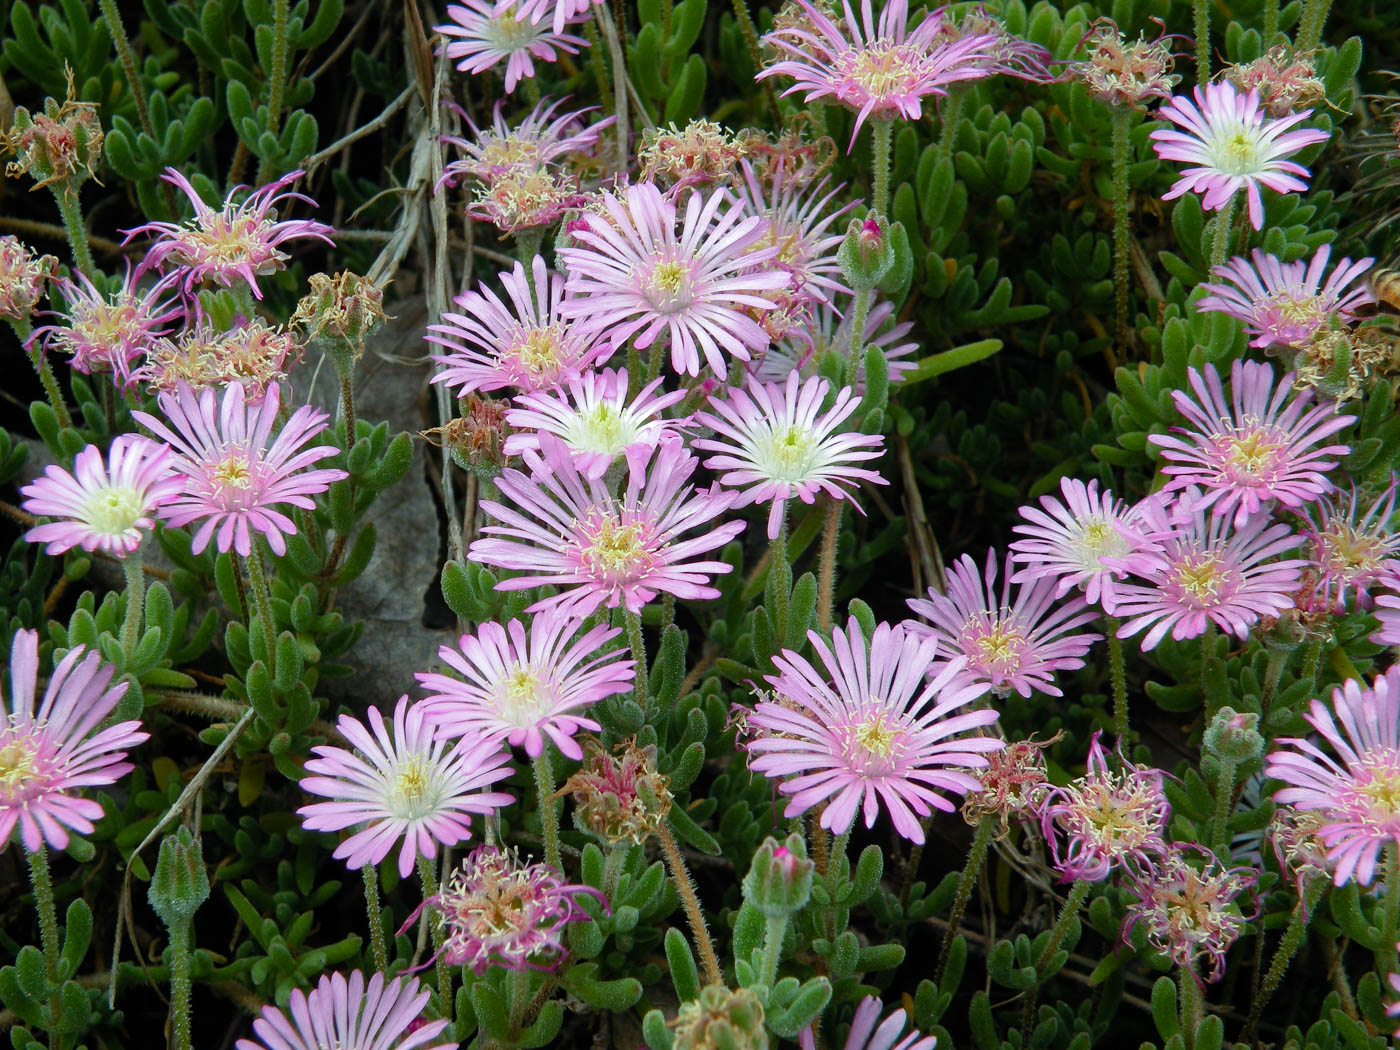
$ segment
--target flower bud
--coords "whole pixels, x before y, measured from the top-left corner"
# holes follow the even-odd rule
[[[187,828],[181,827],[176,833],[166,836],[161,844],[153,878],[148,891],[148,899],[152,907],[170,929],[174,929],[188,922],[210,894],[210,887],[202,856],[202,850],[198,840],[194,839]]]
[[[871,290],[881,283],[890,272],[895,262],[895,251],[889,235],[888,221],[883,217],[871,212],[863,219],[851,219],[845,237],[837,252],[837,259],[846,283],[856,291]]]
[[[1299,617],[1298,610],[1288,610],[1275,620],[1262,622],[1256,635],[1267,649],[1280,652],[1294,652],[1307,641],[1307,632]]]
[[[1228,705],[1219,709],[1208,725],[1203,736],[1203,750],[1221,760],[1233,763],[1237,765],[1258,758],[1263,752],[1265,741],[1258,731],[1259,715],[1255,713],[1240,713]]]
[[[716,985],[706,985],[696,999],[681,1006],[678,1012],[672,1050],[768,1050],[769,1040],[764,1024],[763,1005],[755,993],[746,988],[732,990]]]
[[[6,150],[15,154],[16,159],[7,166],[7,174],[15,178],[27,172],[36,180],[36,186],[54,185],[54,192],[74,197],[86,178],[94,177],[102,156],[103,132],[93,103],[75,101],[72,74],[69,70],[67,99],[60,105],[52,98],[46,99],[43,113],[31,114],[24,106],[14,109],[11,127],[3,139]]]
[[[755,854],[750,869],[742,883],[743,898],[768,917],[777,918],[789,916],[804,907],[810,896],[815,865],[807,856],[803,837],[795,832],[781,844],[771,837],[766,838]]]
[[[356,361],[363,353],[365,339],[381,327],[386,319],[382,306],[383,294],[381,289],[366,278],[349,271],[343,271],[333,276],[322,273],[312,275],[308,281],[310,292],[300,300],[290,322],[302,326],[309,340],[320,340],[327,344],[338,367]]]
[[[26,245],[13,235],[0,236],[0,317],[9,320],[26,320],[30,317],[57,265],[57,260],[50,255],[38,256]]]

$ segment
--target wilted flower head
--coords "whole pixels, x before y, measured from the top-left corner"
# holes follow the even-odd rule
[[[489,399],[474,393],[469,393],[457,400],[461,415],[441,426],[422,431],[423,436],[439,448],[446,447],[454,461],[461,469],[474,472],[480,477],[493,478],[501,472],[507,460],[503,445],[509,436],[509,428],[505,421],[508,402]]]
[[[574,802],[574,820],[579,829],[597,836],[610,845],[623,842],[642,843],[658,831],[670,812],[672,800],[669,790],[669,778],[656,770],[656,747],[638,747],[633,740],[624,744],[620,757],[604,751],[590,742],[583,766],[564,782],[559,794],[569,794]]]
[[[57,266],[57,258],[47,255],[38,256],[25,244],[13,235],[0,236],[0,317],[9,320],[27,320],[34,310]]]
[[[40,642],[36,631],[22,629],[14,634],[9,655],[8,709],[0,709],[0,837],[0,846],[8,844],[18,825],[23,849],[32,853],[47,845],[60,850],[69,846],[69,830],[89,835],[104,811],[99,803],[78,794],[82,788],[113,784],[134,767],[126,760],[126,750],[148,739],[139,720],[121,722],[99,729],[128,690],[127,681],[112,684],[114,669],[95,652],[77,645],[57,663],[36,709]]]
[[[694,119],[681,129],[673,123],[644,131],[637,153],[641,181],[667,184],[680,188],[733,184],[737,181],[740,161],[749,154],[753,137],[745,134],[734,135],[718,124],[704,119]]]
[[[1303,810],[1285,806],[1276,809],[1266,829],[1266,836],[1272,844],[1279,864],[1285,873],[1293,877],[1300,899],[1306,899],[1308,887],[1321,881],[1331,882],[1334,866],[1328,855],[1329,849],[1318,833],[1327,822],[1326,813],[1315,810]]]
[[[182,224],[154,221],[127,231],[126,242],[143,233],[158,235],[147,256],[145,264],[162,268],[172,264],[184,271],[184,285],[187,291],[208,280],[228,288],[242,280],[257,299],[262,295],[256,279],[283,270],[289,257],[280,247],[289,240],[310,237],[332,244],[331,227],[311,219],[274,220],[274,208],[281,201],[298,200],[314,204],[309,197],[297,192],[279,192],[305,174],[299,169],[251,192],[240,204],[235,199],[247,186],[234,187],[218,211],[206,204],[190,181],[172,167],[160,177],[180,190],[189,199],[194,211],[193,218]]]
[[[184,385],[196,391],[241,385],[250,404],[261,403],[271,386],[285,381],[289,369],[301,356],[303,348],[291,331],[271,326],[256,316],[226,331],[217,331],[208,319],[203,319],[173,338],[159,337],[148,346],[145,364],[131,372],[132,383],[145,383],[151,393],[175,394]]]
[[[472,139],[444,135],[442,141],[456,146],[465,156],[447,164],[437,186],[452,184],[460,177],[469,177],[485,183],[520,170],[531,172],[554,165],[577,153],[591,153],[600,142],[602,131],[613,124],[617,118],[611,116],[587,126],[583,124],[583,117],[598,107],[590,107],[555,115],[567,99],[541,102],[514,127],[504,117],[505,100],[499,100],[494,107],[492,125],[479,129],[464,110],[459,113],[472,131]]]
[[[458,1044],[452,1041],[427,1046],[448,1028],[447,1020],[426,1020],[421,1015],[431,995],[413,976],[387,979],[377,971],[366,981],[362,972],[353,971],[348,980],[340,972],[322,976],[310,994],[293,987],[287,1012],[270,1004],[252,1024],[258,1040],[238,1039],[235,1050],[426,1050],[455,1050]]]
[[[52,184],[55,192],[74,198],[85,179],[94,178],[97,167],[101,162],[104,135],[94,102],[76,101],[72,70],[67,70],[67,97],[61,105],[54,98],[46,98],[43,113],[32,114],[24,107],[15,107],[8,132],[0,135],[0,144],[17,158],[7,165],[6,173],[12,178],[27,173],[36,180],[34,188]]]
[[[1311,608],[1340,612],[1345,610],[1348,598],[1354,594],[1363,607],[1369,603],[1369,588],[1396,578],[1400,563],[1394,556],[1400,551],[1400,533],[1395,529],[1394,518],[1398,478],[1393,474],[1391,482],[1366,509],[1362,507],[1354,484],[1344,497],[1339,491],[1313,503],[1303,511],[1304,530],[1308,543],[1306,550],[1312,564],[1308,574],[1309,594],[1298,604]]]
[[[1047,773],[1043,751],[1058,741],[1063,733],[1045,741],[1029,739],[1012,742],[989,756],[987,767],[972,773],[981,785],[981,790],[967,795],[962,807],[963,818],[969,824],[975,826],[988,816],[996,816],[999,820],[1001,835],[1007,834],[1011,821],[1038,818],[1043,801],[1052,788]]]
[[[1223,71],[1224,77],[1242,93],[1257,92],[1264,111],[1271,117],[1285,117],[1301,108],[1314,106],[1326,100],[1326,86],[1318,74],[1312,55],[1295,53],[1288,47],[1279,44],[1251,62],[1228,65]]]
[[[589,198],[581,192],[577,176],[542,167],[531,169],[518,166],[478,186],[474,198],[467,208],[467,216],[491,223],[503,233],[514,233],[520,230],[551,225],[568,212],[583,205]]]
[[[1163,35],[1151,41],[1140,38],[1130,42],[1111,21],[1104,19],[1097,22],[1084,41],[1086,59],[1071,66],[1071,74],[1084,83],[1091,96],[1109,105],[1144,110],[1151,99],[1170,99],[1174,87],[1182,77],[1172,72],[1174,62],[1169,39]]]
[[[383,309],[383,290],[367,278],[348,270],[332,275],[317,272],[308,278],[309,292],[300,301],[288,324],[302,327],[308,341],[315,340],[346,345],[357,353],[362,352],[365,339],[381,327],[387,319]]]
[[[1040,83],[1055,81],[1056,76],[1049,67],[1054,60],[1048,50],[1041,45],[1013,36],[1001,17],[987,11],[980,3],[956,15],[948,9],[942,9],[941,33],[935,38],[938,45],[949,46],[968,39],[981,40],[980,46],[961,61],[977,70],[981,79],[1000,74]]]
[[[35,329],[34,338],[43,340],[45,348],[69,355],[73,369],[85,374],[111,373],[116,382],[124,384],[129,381],[133,365],[155,340],[169,333],[168,324],[184,316],[184,307],[172,293],[180,278],[178,273],[168,274],[151,283],[144,291],[138,286],[144,271],[128,266],[121,286],[112,296],[100,290],[85,274],[74,270],[71,277],[58,282],[67,306],[64,320]]]
[[[535,59],[551,63],[557,61],[560,53],[575,54],[589,42],[583,38],[551,28],[550,20],[528,0],[463,0],[446,8],[449,23],[433,27],[435,32],[449,38],[444,48],[447,58],[455,62],[458,70],[473,74],[480,74],[504,61],[505,92],[512,94],[520,80],[535,77]]]
[[[1290,347],[1294,386],[1315,390],[1321,398],[1339,402],[1363,397],[1380,377],[1394,373],[1396,364],[1394,340],[1381,325],[1359,324],[1349,328],[1334,323],[1317,329],[1307,341],[1295,347]]]

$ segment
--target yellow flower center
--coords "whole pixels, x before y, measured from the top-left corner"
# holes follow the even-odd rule
[[[1325,570],[1338,575],[1351,576],[1380,570],[1386,553],[1384,545],[1376,536],[1361,532],[1347,522],[1335,522],[1327,531],[1320,534],[1321,541],[1317,555]]]
[[[776,480],[794,482],[805,480],[811,472],[814,444],[808,431],[795,424],[773,430],[766,450],[766,461],[762,465],[766,472]]]
[[[607,454],[616,454],[635,437],[636,428],[610,403],[599,403],[578,415],[569,430],[569,444],[576,449]]]
[[[520,50],[535,40],[539,32],[529,19],[517,19],[513,9],[502,16],[490,20],[483,28],[483,34],[493,47],[506,52]]]
[[[1280,455],[1286,446],[1268,430],[1261,427],[1251,427],[1224,439],[1227,450],[1224,459],[1224,466],[1231,480],[1248,483],[1258,483],[1272,478],[1277,471]]]
[[[122,535],[134,528],[144,511],[144,501],[140,492],[132,488],[115,486],[102,489],[90,497],[83,506],[81,518],[93,532],[109,535]]]
[[[1240,176],[1258,174],[1261,162],[1258,140],[1250,131],[1242,129],[1217,140],[1211,159],[1215,167],[1226,174]]]
[[[252,488],[253,474],[247,455],[240,451],[233,451],[224,460],[209,469],[209,476],[217,488],[224,489],[246,490]]]
[[[843,63],[845,78],[858,84],[867,95],[882,98],[907,90],[920,79],[920,61],[916,51],[906,46],[884,43],[875,44],[847,53],[850,57]]]
[[[1217,605],[1230,578],[1230,572],[1222,567],[1220,556],[1213,554],[1194,554],[1187,557],[1174,568],[1174,582],[1185,599],[1200,610]]]
[[[544,681],[534,668],[527,664],[519,664],[505,676],[499,702],[499,712],[505,720],[524,726],[532,724],[538,719],[542,705],[542,688]]]
[[[996,673],[1009,673],[1019,668],[1026,641],[1024,635],[1012,628],[999,626],[993,630],[977,639],[974,644],[977,661],[984,667]]]
[[[14,801],[24,797],[28,786],[43,779],[43,774],[38,767],[35,749],[29,737],[13,737],[0,748],[0,799]]]
[[[427,760],[423,756],[415,755],[400,762],[394,770],[391,781],[389,794],[390,808],[396,815],[410,819],[420,818],[432,809],[436,802],[431,773]]]
[[[587,570],[601,580],[611,583],[618,583],[636,579],[646,574],[651,565],[650,530],[645,522],[634,522],[625,525],[606,517],[598,521],[581,523],[583,531],[589,538],[579,551],[579,556]]]
[[[1358,771],[1354,788],[1369,805],[1369,816],[1374,820],[1387,821],[1400,817],[1400,769],[1384,764],[1375,764]]]
[[[652,267],[643,284],[644,293],[651,306],[658,311],[666,313],[677,312],[690,304],[691,297],[690,293],[689,268],[682,262],[671,260],[658,262]]]

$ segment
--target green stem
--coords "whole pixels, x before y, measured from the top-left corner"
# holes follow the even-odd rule
[[[594,19],[588,18],[584,25],[586,36],[590,43],[590,66],[593,72],[602,110],[607,113],[615,112],[612,90],[609,80],[606,62],[603,56],[602,42]]]
[[[657,832],[672,880],[681,898],[696,946],[699,952],[707,984],[723,985],[724,981],[719,963],[690,874],[674,838],[668,822],[662,821]]]
[[[1075,881],[1055,923],[1051,930],[1045,946],[1035,962],[1036,982],[1028,991],[1023,1016],[1023,1030],[1028,1032],[1034,1021],[1040,985],[1046,980],[1045,970],[1061,946],[1080,910],[1093,884],[1084,878]]]
[[[784,939],[789,922],[788,915],[769,915],[766,919],[763,953],[759,978],[760,983],[771,989],[775,982]]]
[[[271,66],[269,73],[269,83],[266,127],[275,136],[280,130],[284,93],[286,88],[288,57],[288,43],[289,0],[273,0],[273,36]]]
[[[142,635],[145,589],[145,577],[142,556],[142,546],[128,553],[122,560],[126,586],[126,613],[121,627],[120,640],[122,651],[129,666]]]
[[[275,628],[269,586],[263,570],[260,551],[255,544],[249,556],[243,559],[251,589],[267,652],[268,670],[270,675],[275,674]]]
[[[779,576],[774,590],[775,606],[773,613],[773,620],[777,638],[781,641],[787,637],[787,625],[789,613],[790,592],[785,578],[786,574],[779,571],[778,567],[788,565],[786,508],[784,508],[777,535],[772,544],[769,566],[769,573],[779,572]]]
[[[522,1027],[531,998],[531,971],[527,969],[519,969],[511,972],[508,983],[510,1015],[512,1029],[518,1033]]]
[[[557,871],[562,871],[559,824],[556,802],[552,800],[555,785],[547,746],[542,746],[540,753],[532,759],[544,842],[546,863]]]
[[[980,875],[995,825],[995,818],[987,815],[978,824],[967,858],[960,875],[948,920],[948,925],[935,970],[934,984],[941,985],[953,942],[958,935],[962,919],[973,888]]]
[[[170,991],[170,1013],[172,1037],[171,1042],[174,1050],[192,1050],[191,1029],[191,965],[192,953],[191,932],[192,920],[186,919],[170,929],[170,947],[171,963],[169,979]]]
[[[1324,647],[1323,641],[1319,639],[1308,643],[1303,651],[1301,669],[1308,677],[1315,691],[1318,683],[1320,668]]]
[[[1261,706],[1262,712],[1267,714],[1287,663],[1290,651],[1282,649],[1270,649],[1268,653],[1264,678],[1262,685]]]
[[[101,10],[116,49],[126,79],[132,93],[141,127],[154,141],[159,141],[149,116],[146,97],[139,80],[138,73],[129,40],[115,0],[101,0]]]
[[[386,943],[383,927],[379,893],[379,874],[378,865],[367,863],[362,868],[367,917],[370,932],[372,951],[377,972],[387,973],[388,963]]]
[[[1304,888],[1302,897],[1291,915],[1289,924],[1274,954],[1267,972],[1252,1005],[1246,1025],[1241,1036],[1241,1042],[1251,1044],[1263,1011],[1285,975],[1292,959],[1302,943],[1312,911],[1327,883],[1322,879],[1315,879]]]
[[[1116,339],[1120,352],[1126,355],[1129,330],[1128,306],[1130,266],[1129,166],[1131,158],[1130,131],[1132,112],[1127,106],[1117,106],[1112,111],[1112,171],[1114,228],[1113,232],[1114,258]]]
[[[352,366],[348,365],[340,374],[341,402],[342,417],[345,422],[345,442],[344,446],[347,451],[354,446],[356,439],[356,417],[352,378]]]
[[[1235,198],[1233,196],[1218,212],[1212,224],[1212,238],[1210,258],[1210,266],[1212,270],[1226,261],[1232,224],[1236,206]]]
[[[41,945],[44,957],[46,978],[55,991],[49,1002],[52,1046],[66,1045],[68,1041],[57,1032],[62,1014],[61,998],[59,992],[60,931],[50,870],[45,845],[41,844],[38,850],[26,852],[40,923]]]
[[[649,677],[641,618],[639,614],[626,610],[625,615],[627,634],[635,666],[634,698],[645,713],[649,703]]]
[[[1203,991],[1197,980],[1193,966],[1181,966],[1178,971],[1178,989],[1180,1012],[1180,1029],[1184,1039],[1186,1050],[1194,1050],[1198,1031],[1204,1018],[1204,1000]]]
[[[961,84],[949,84],[947,97],[943,102],[943,123],[937,149],[937,159],[940,167],[951,161],[956,132],[960,119],[965,97],[965,92]]]
[[[1300,27],[1297,39],[1296,52],[1307,53],[1317,48],[1321,41],[1322,34],[1330,9],[1332,0],[1306,0],[1304,11],[1300,21]]]
[[[431,915],[428,920],[431,937],[437,957],[436,966],[440,1012],[450,1023],[453,1013],[452,982],[451,968],[442,957],[441,952],[444,936],[439,924]],[[419,854],[417,865],[421,881],[424,901],[438,894],[438,882],[434,868],[435,863],[434,859]]]
[[[1114,705],[1114,728],[1117,739],[1126,745],[1130,727],[1123,642],[1118,635],[1122,622],[1116,617],[1108,615],[1106,625],[1110,655],[1110,668]]]
[[[1274,38],[1278,34],[1279,20],[1279,0],[1265,0],[1263,21],[1262,40],[1264,49],[1268,50]]]
[[[21,344],[26,347],[26,351],[45,391],[46,396],[61,427],[72,427],[72,419],[60,388],[47,357],[42,348],[36,345],[32,346],[26,345],[33,328],[28,318],[11,318],[10,324]]]
[[[844,505],[843,501],[832,499],[827,508],[819,553],[817,614],[819,631],[825,633],[831,630],[833,621],[835,574],[841,515]]]
[[[96,277],[97,271],[90,249],[87,231],[82,215],[76,190],[70,193],[62,189],[56,189],[54,195],[58,205],[65,229],[68,235],[74,263],[77,269],[89,277]]]
[[[1193,4],[1196,51],[1197,83],[1203,88],[1209,82],[1210,76],[1209,8],[1209,0],[1194,0]]]
[[[1378,968],[1386,974],[1397,973],[1397,940],[1400,936],[1400,847],[1392,840],[1385,846],[1385,893],[1382,916],[1383,928],[1382,950],[1377,953]]]
[[[1218,769],[1215,790],[1215,806],[1211,821],[1209,843],[1216,852],[1225,855],[1228,845],[1228,824],[1230,812],[1233,807],[1236,762],[1222,757],[1217,758]]]
[[[872,131],[873,211],[882,216],[888,212],[892,143],[892,121],[887,119],[871,120]]]
[[[762,70],[765,65],[760,47],[757,31],[748,8],[746,0],[732,0],[732,6],[750,58],[756,70]],[[781,123],[781,115],[778,98],[771,79],[765,78],[762,83],[766,98],[775,120]]]
[[[851,334],[845,366],[845,377],[847,385],[853,383],[863,362],[864,339],[869,311],[875,296],[874,289],[862,288],[856,290],[853,296],[851,314]]]
[[[623,174],[629,170],[630,130],[626,62],[623,46],[619,34],[626,29],[615,24],[608,5],[604,3],[596,8],[598,22],[608,46],[613,74],[614,111],[616,116],[615,131],[617,137],[616,174]]]

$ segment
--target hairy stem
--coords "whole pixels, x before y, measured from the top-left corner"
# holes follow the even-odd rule
[[[761,970],[759,977],[760,982],[771,989],[775,982],[784,939],[789,922],[788,915],[768,915],[766,919]]]
[[[1286,973],[1292,959],[1301,945],[1306,932],[1312,909],[1316,904],[1326,884],[1323,879],[1314,879],[1305,889],[1290,918],[1289,924],[1273,956],[1268,970],[1252,1004],[1248,1019],[1241,1036],[1241,1041],[1247,1044],[1252,1043],[1257,1026],[1264,1010]]]
[[[132,93],[141,127],[154,141],[159,141],[150,119],[145,93],[140,83],[137,69],[130,43],[115,0],[101,0],[101,10],[114,44],[126,79]]]
[[[69,1042],[57,1031],[61,1017],[61,999],[58,993],[58,980],[61,940],[52,880],[45,845],[41,843],[39,849],[26,852],[40,923],[40,933],[47,980],[54,986],[54,993],[49,1002],[50,1022],[53,1027],[51,1046],[65,1046]]]
[[[1114,711],[1114,727],[1115,735],[1120,742],[1126,742],[1130,729],[1123,643],[1118,634],[1122,622],[1116,617],[1108,615],[1106,626],[1110,655],[1110,669],[1113,693]]]
[[[1117,106],[1112,111],[1112,174],[1114,227],[1113,231],[1115,298],[1115,337],[1121,359],[1125,358],[1129,334],[1128,304],[1130,269],[1129,165],[1131,158],[1130,131],[1132,112],[1127,106]]]
[[[340,373],[341,408],[342,416],[345,422],[345,447],[347,451],[354,446],[356,439],[356,418],[351,370],[349,366]]]
[[[1231,229],[1235,212],[1236,202],[1233,196],[1223,207],[1218,210],[1217,215],[1211,226],[1212,238],[1210,257],[1210,266],[1212,270],[1226,261],[1228,251]]]
[[[1279,0],[1265,0],[1263,18],[1262,41],[1265,51],[1269,48],[1274,38],[1278,33],[1279,23]]]
[[[956,888],[956,892],[948,918],[948,925],[935,970],[934,984],[941,985],[950,955],[952,944],[958,934],[964,913],[974,887],[980,875],[995,825],[995,818],[987,815],[979,822]]]
[[[1180,1012],[1180,1027],[1185,1043],[1186,1050],[1194,1050],[1198,1031],[1204,1018],[1204,1000],[1203,991],[1196,977],[1193,966],[1183,966],[1178,969],[1178,988]]]
[[[748,9],[747,0],[732,0],[732,6],[748,52],[756,71],[762,70],[765,65],[760,48],[759,40],[755,25]],[[765,97],[776,122],[781,123],[781,114],[777,95],[770,79],[765,78],[762,82]]]
[[[606,3],[595,8],[598,22],[608,46],[612,66],[614,111],[616,117],[615,130],[617,138],[616,173],[623,174],[629,170],[630,132],[626,58],[620,35],[626,28],[614,23],[612,15]]]
[[[284,95],[287,84],[289,0],[273,0],[273,39],[268,99],[266,128],[275,135],[280,131]]]
[[[1261,692],[1261,709],[1266,715],[1270,707],[1290,655],[1287,650],[1279,649],[1269,649]]]
[[[1323,30],[1332,4],[1332,0],[1306,0],[1304,11],[1299,24],[1300,26],[1295,50],[1301,54],[1314,50],[1320,43]]]
[[[263,569],[260,552],[255,544],[249,556],[243,559],[246,570],[267,652],[268,671],[270,675],[275,674],[275,647],[276,635],[269,586]]]
[[[170,1010],[171,1044],[174,1050],[192,1050],[191,1027],[191,962],[193,949],[191,934],[192,920],[186,919],[170,929],[170,947],[171,963],[169,980],[170,990]]]
[[[1219,853],[1228,846],[1228,827],[1230,812],[1233,807],[1236,763],[1232,760],[1217,756],[1218,769],[1215,790],[1215,808],[1211,819],[1209,844]]]
[[[436,972],[441,1015],[450,1022],[453,1014],[452,979],[451,968],[442,957],[441,952],[444,936],[439,924],[429,915],[428,922],[436,957]],[[420,854],[417,863],[425,901],[438,894],[438,882],[435,870],[435,859]]]
[[[26,318],[14,318],[9,321],[21,345],[25,345],[27,353],[44,389],[47,398],[61,427],[72,427],[72,419],[61,390],[47,357],[42,348],[36,345],[31,346],[27,343],[32,331],[31,322]]]
[[[1023,1030],[1029,1032],[1034,1020],[1039,988],[1045,979],[1044,971],[1049,965],[1062,944],[1078,914],[1093,884],[1086,879],[1077,879],[1073,885],[1042,951],[1035,962],[1036,984],[1028,990],[1023,1017]]]
[[[379,893],[379,874],[377,864],[366,863],[362,868],[367,917],[370,933],[372,950],[376,971],[382,973],[387,973],[388,961],[386,942],[383,927]]]
[[[892,121],[887,119],[876,119],[871,121],[872,133],[873,210],[880,215],[887,214],[889,203],[892,142]]]
[[[817,606],[818,628],[823,634],[831,630],[833,621],[835,576],[841,516],[844,505],[843,501],[832,499],[827,508],[819,554],[818,597]]]
[[[948,95],[942,102],[942,127],[937,148],[937,159],[940,166],[947,164],[951,161],[956,131],[960,119],[965,97],[963,86],[955,83],[948,85]]]
[[[1210,76],[1209,6],[1209,0],[1194,0],[1193,4],[1197,82],[1203,88],[1209,82]]]
[[[559,821],[556,804],[552,799],[555,785],[547,747],[542,746],[540,753],[533,758],[533,765],[545,851],[545,862],[555,870],[562,871],[560,844]]]
[[[780,641],[786,638],[789,612],[790,593],[779,567],[788,564],[786,507],[784,508],[777,535],[772,544],[770,560],[770,573],[779,572],[779,577],[774,589],[775,607],[771,612],[776,636]]]
[[[724,981],[719,963],[691,877],[682,855],[676,843],[668,822],[662,821],[657,833],[672,880],[681,898],[696,946],[699,952],[707,984],[723,985]]]
[[[641,619],[640,615],[627,610],[625,616],[627,634],[635,666],[634,698],[645,713],[649,702],[649,677]]]
[[[145,576],[141,557],[142,547],[126,553],[122,561],[126,585],[126,611],[120,634],[121,649],[129,666],[142,635],[145,589]]]
[[[70,193],[62,189],[56,189],[54,193],[69,241],[74,263],[78,270],[90,277],[96,277],[97,271],[90,249],[88,236],[76,191]]]

